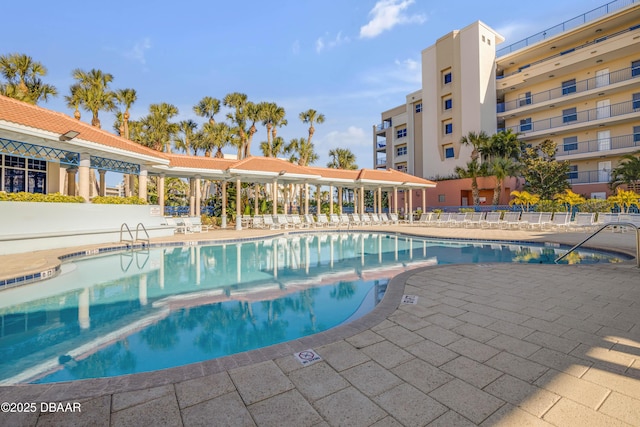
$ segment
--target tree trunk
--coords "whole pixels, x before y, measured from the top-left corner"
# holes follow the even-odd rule
[[[499,204],[500,196],[501,192],[502,182],[496,178],[496,186],[494,187],[493,202],[493,206],[497,206]]]
[[[472,193],[474,205],[479,205],[480,203],[479,191],[476,177],[472,177]]]

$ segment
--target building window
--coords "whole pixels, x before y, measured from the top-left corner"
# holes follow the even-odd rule
[[[449,158],[454,158],[454,148],[452,147],[444,147],[444,157],[448,159]]]
[[[406,146],[397,147],[396,150],[396,156],[408,155],[407,154],[407,146],[405,145]]]
[[[407,169],[406,165],[398,165],[397,164],[396,169],[401,172],[406,172],[407,170]]]
[[[577,109],[575,108],[571,108],[569,109],[563,110],[562,116],[563,122],[563,123],[567,123],[578,120],[577,119]]]
[[[567,137],[563,139],[563,151],[568,152],[573,151],[578,149],[578,145],[577,140],[578,142],[578,138],[577,136],[573,136],[571,137]]]
[[[0,166],[0,173],[4,180],[3,190],[7,192],[17,192],[46,193],[47,162],[45,161],[5,155]]]
[[[403,138],[407,136],[407,129],[405,128],[401,128],[403,129],[398,129],[396,132],[396,138],[398,139]]]
[[[632,77],[639,76],[640,76],[640,60],[636,60],[638,61],[632,61],[631,66],[631,73]]]
[[[578,166],[576,165],[570,165],[569,168],[568,179],[578,179]]]
[[[562,83],[562,94],[565,95],[576,92],[576,80],[574,79],[573,79],[563,82]]]
[[[523,95],[520,95],[519,100],[519,106],[521,107],[526,105],[530,105],[532,103],[531,92],[527,92]]]
[[[532,123],[531,118],[527,118],[525,119],[521,119],[520,122],[520,132],[524,132],[531,131],[532,129]]]
[[[448,110],[452,108],[452,99],[450,98],[448,98],[444,100],[444,110]]]
[[[635,143],[640,143],[640,126],[634,126],[633,129],[633,139]]]
[[[448,84],[451,83],[452,79],[452,73],[450,72],[448,72],[443,75],[443,80],[444,84]]]
[[[422,111],[422,103],[419,103],[415,105],[415,113],[421,113]]]
[[[438,202],[440,203],[444,203],[446,200],[445,194],[439,194],[438,197]]]
[[[452,134],[452,123],[449,122],[444,124],[444,132],[446,135],[451,134]]]
[[[636,110],[640,109],[640,93],[636,93],[632,95],[633,103],[633,109]]]

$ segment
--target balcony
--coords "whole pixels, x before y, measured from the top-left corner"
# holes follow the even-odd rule
[[[559,34],[599,18],[604,15],[608,14],[634,3],[636,0],[615,0],[602,6],[569,20],[531,36],[525,39],[500,49],[496,51],[496,56],[500,57]]]
[[[573,85],[566,87],[559,87],[546,91],[538,93],[519,99],[497,104],[497,113],[502,113],[537,104],[562,98],[572,94],[584,92],[596,89],[602,89],[608,86],[640,77],[640,69],[630,67],[599,76],[577,82]]]
[[[597,153],[607,154],[607,151],[627,149],[640,149],[640,134],[631,134],[603,139],[599,139],[579,142],[575,143],[558,144],[558,148],[557,157],[569,156],[578,154]]]
[[[380,157],[376,159],[376,168],[384,166],[385,168],[386,166],[386,157]]]
[[[393,125],[392,124],[391,120],[385,120],[380,124],[376,125],[376,131],[380,132],[389,128]]]
[[[520,133],[526,138],[527,133],[538,132],[592,122],[610,118],[619,117],[640,112],[640,103],[637,101],[629,101],[602,107],[573,113],[528,123],[508,127],[505,129],[511,129],[513,132]]]
[[[611,176],[610,171],[606,170],[594,170],[590,171],[578,171],[570,172],[566,175],[568,180],[571,185],[581,184],[604,183],[609,183]]]
[[[385,151],[386,149],[386,141],[384,142],[377,142],[376,145],[376,151]]]

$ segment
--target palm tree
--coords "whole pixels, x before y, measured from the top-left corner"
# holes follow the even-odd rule
[[[325,120],[325,116],[312,109],[299,113],[299,117],[302,122],[310,125],[308,132],[308,143],[311,144],[312,138],[315,132],[314,123],[322,124]]]
[[[65,95],[64,99],[65,99],[68,107],[74,109],[74,117],[79,121],[81,117],[81,114],[79,110],[82,100],[86,96],[81,92],[84,90],[79,84],[75,84],[70,87],[70,95]]]
[[[483,167],[479,163],[477,157],[471,160],[466,164],[466,168],[460,167],[456,167],[455,171],[460,178],[471,178],[472,194],[474,206],[480,204],[479,190],[477,181],[477,177],[483,175]]]
[[[239,140],[229,125],[223,122],[213,124],[207,123],[203,126],[203,132],[205,136],[205,140],[208,141],[207,148],[211,153],[214,147],[216,149],[215,158],[224,158],[224,155],[221,149],[228,145],[232,145],[235,141]]]
[[[636,153],[623,155],[622,160],[618,165],[618,166],[611,171],[611,180],[609,184],[612,190],[623,184],[627,184],[629,190],[640,191],[640,151],[634,152]]]
[[[495,206],[499,204],[500,196],[504,180],[508,177],[516,175],[519,169],[519,165],[510,157],[494,157],[489,165],[489,173],[495,177],[496,183],[494,189],[492,204]]]
[[[200,117],[207,118],[210,124],[213,125],[215,124],[214,116],[219,113],[220,109],[220,100],[207,96],[200,100],[198,104],[193,107],[193,111]]]
[[[0,72],[7,82],[0,85],[0,94],[32,104],[36,104],[41,100],[47,101],[50,96],[56,96],[58,92],[54,86],[43,83],[40,77],[47,75],[47,69],[39,62],[33,60],[29,55],[14,53],[0,56]]]
[[[640,194],[630,190],[624,190],[618,187],[616,195],[611,195],[607,200],[612,207],[617,205],[620,209],[625,214],[629,212],[629,208],[634,205],[640,208]]]
[[[168,103],[162,103],[160,104],[152,104],[149,108],[149,114],[140,121],[141,125],[141,143],[155,150],[171,153],[172,149],[172,142],[179,129],[178,124],[170,121],[173,117],[178,115],[178,108]]]
[[[470,132],[461,138],[460,143],[466,146],[472,146],[471,160],[477,160],[479,157],[480,150],[482,150],[489,145],[490,141],[490,137],[483,131],[479,132],[480,133]]]
[[[337,148],[329,150],[329,156],[333,159],[326,164],[328,168],[344,169],[349,170],[355,170],[359,168],[355,162],[356,158],[354,154],[349,149],[345,148]]]
[[[523,212],[530,210],[531,205],[537,204],[540,200],[540,196],[536,195],[537,194],[532,194],[526,191],[513,191],[509,194],[514,198],[509,201],[509,206],[516,205],[521,205]]]
[[[178,123],[178,131],[181,133],[182,137],[175,137],[175,146],[179,149],[184,150],[186,154],[189,154],[192,149],[194,150],[194,155],[198,155],[197,154],[194,144],[197,137],[196,132],[198,125],[195,121],[188,119],[190,120],[184,120]]]
[[[283,153],[285,148],[284,143],[284,139],[281,137],[276,137],[270,144],[265,141],[261,142],[260,147],[264,157],[277,157]]]
[[[285,153],[291,154],[290,159],[291,163],[296,163],[301,166],[307,166],[318,160],[318,156],[316,152],[313,144],[304,138],[293,138],[285,149]]]
[[[266,128],[267,134],[267,139],[266,143],[268,147],[267,152],[272,153],[272,141],[275,141],[277,134],[277,127],[288,124],[285,118],[285,112],[284,108],[280,107],[275,103],[269,103],[265,102],[261,103],[262,123]]]
[[[248,137],[247,138],[248,130],[246,129],[247,117],[246,107],[248,102],[247,99],[247,95],[239,92],[235,92],[226,95],[223,101],[224,106],[234,109],[234,111],[228,113],[227,118],[235,124],[234,129],[240,140],[235,142],[238,146],[238,159],[242,159],[242,155],[245,151],[244,148],[246,144]]]
[[[125,107],[125,111],[122,114],[122,130],[121,134],[124,138],[129,139],[129,131],[130,109],[133,104],[137,99],[137,92],[133,89],[121,89],[117,90],[115,94],[117,102],[121,105]]]
[[[103,73],[101,70],[93,69],[88,72],[77,69],[71,74],[83,90],[77,92],[82,96],[80,105],[87,111],[92,113],[91,125],[100,128],[101,126],[98,115],[100,111],[112,111],[116,108],[115,104],[116,94],[109,90],[109,85],[113,80],[113,76],[108,73]]]
[[[572,212],[575,205],[580,205],[586,202],[586,199],[582,196],[573,192],[572,190],[568,189],[564,191],[566,192],[556,194],[553,199],[560,203],[565,205],[567,209],[567,212]]]
[[[246,105],[246,116],[250,124],[247,138],[246,143],[243,148],[243,157],[245,158],[251,156],[251,148],[252,140],[254,135],[257,131],[256,123],[262,119],[263,115],[262,110],[264,103],[256,104],[252,102],[248,102]]]
[[[508,158],[518,161],[524,148],[522,142],[518,140],[519,133],[515,133],[510,129],[499,132],[491,136],[487,142],[485,142],[482,137],[478,150],[483,157],[490,161],[497,157]]]

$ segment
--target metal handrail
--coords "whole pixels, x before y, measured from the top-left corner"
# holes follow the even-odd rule
[[[636,231],[636,264],[639,269],[640,267],[640,227],[633,223],[627,222],[612,222],[605,224],[585,239],[571,248],[567,252],[556,259],[554,263],[557,263],[566,257],[571,253],[588,241],[603,230],[611,226],[625,226],[630,227]]]
[[[150,242],[150,238],[148,233],[145,227],[142,223],[138,223],[136,227],[136,231],[135,240],[137,241],[139,240],[146,241],[146,245],[149,246]],[[140,228],[141,228],[146,236],[147,237],[143,239],[139,239],[138,236]]]
[[[121,224],[120,233],[120,242],[129,242],[133,245],[135,241],[135,240],[131,231],[129,227],[126,223]],[[130,240],[123,239],[123,233],[125,228],[130,237]]]

